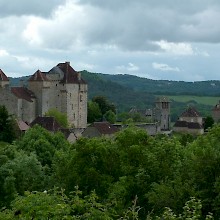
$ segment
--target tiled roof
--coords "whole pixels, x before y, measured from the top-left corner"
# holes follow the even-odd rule
[[[200,117],[200,114],[199,113],[195,108],[189,107],[187,110],[182,113],[181,117]]]
[[[61,79],[61,83],[67,83],[82,84],[86,84],[86,83],[81,77],[80,73],[77,72],[71,67],[69,62],[64,62],[66,63],[59,63],[57,66],[64,73],[64,76],[62,80]]]
[[[57,122],[54,117],[48,116],[40,117],[39,115],[33,122],[32,121],[30,125],[31,127],[34,126],[36,124],[37,124],[46,129],[49,131],[55,132],[60,130],[62,128]]]
[[[177,121],[174,125],[174,127],[185,127],[191,129],[203,129],[203,126],[197,122],[191,122],[181,121]]]
[[[185,121],[176,121],[174,125],[174,127],[188,127],[188,123]]]
[[[29,79],[29,81],[49,81],[49,80],[44,73],[43,73],[39,70],[37,70]]]
[[[32,99],[35,98],[35,97],[32,91],[31,91],[24,87],[13,87],[12,86],[11,91],[17,98],[23,99],[30,102],[33,102]]]
[[[9,81],[8,77],[6,76],[4,72],[0,69],[0,81]]]
[[[118,128],[115,127],[108,122],[94,122],[91,126],[95,127],[101,134],[112,134],[118,131]]]

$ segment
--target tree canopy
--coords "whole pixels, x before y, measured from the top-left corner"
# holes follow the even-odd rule
[[[22,137],[11,144],[0,142],[0,207],[3,208],[0,213],[0,219],[28,219],[32,218],[41,219],[51,218],[56,219],[136,219],[159,219],[218,219],[220,215],[219,201],[220,189],[220,149],[219,145],[220,135],[220,125],[214,125],[206,135],[196,137],[182,136],[168,136],[160,134],[154,137],[150,136],[143,130],[130,126],[116,134],[115,138],[82,138],[70,145],[60,133],[54,134],[50,133],[38,126],[32,128]]]

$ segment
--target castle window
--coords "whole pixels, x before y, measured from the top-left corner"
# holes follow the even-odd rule
[[[71,94],[70,92],[70,96],[71,98]]]
[[[57,84],[56,85],[57,87]]]
[[[73,103],[72,105],[72,111],[73,109]],[[74,113],[74,115],[75,115],[75,114]]]
[[[82,102],[82,95],[80,95],[80,102]]]

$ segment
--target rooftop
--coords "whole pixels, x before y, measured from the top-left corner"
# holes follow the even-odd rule
[[[13,87],[12,86],[11,91],[17,98],[23,99],[29,102],[33,102],[33,100],[31,99],[35,98],[35,97],[32,91],[31,91],[24,87]]]

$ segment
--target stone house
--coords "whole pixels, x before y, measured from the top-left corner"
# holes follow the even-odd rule
[[[184,111],[174,125],[173,130],[174,132],[187,133],[194,134],[192,135],[202,134],[204,133],[203,122],[203,117],[201,117],[199,113],[195,108],[189,107]]]
[[[95,122],[93,123],[85,129],[82,133],[82,137],[86,137],[89,138],[105,136],[106,137],[112,137],[115,133],[119,131],[120,130],[116,127],[112,125],[108,122],[104,121],[106,122]]]
[[[38,116],[44,116],[49,109],[55,109],[67,115],[68,122],[72,127],[79,128],[85,128],[87,125],[87,84],[81,77],[80,73],[77,72],[71,67],[69,61],[64,63],[60,63],[47,72],[42,72],[38,70],[29,78],[27,87],[23,86],[19,87],[10,87],[8,78],[1,69],[0,72],[0,101],[1,105],[5,105],[10,114],[14,114],[17,119],[30,123]]]

